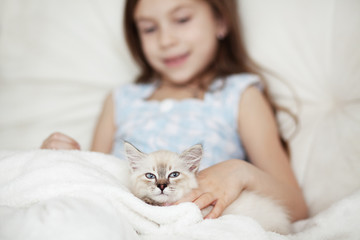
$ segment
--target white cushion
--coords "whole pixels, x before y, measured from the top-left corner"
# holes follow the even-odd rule
[[[132,80],[136,70],[125,45],[122,32],[122,11],[124,0],[113,0],[103,1],[99,0],[89,1],[78,0],[72,1],[42,0],[34,0],[30,2],[21,0],[1,0],[0,5],[1,17],[0,21],[1,31],[0,38],[1,46],[0,59],[1,63],[0,80],[0,149],[27,149],[39,147],[44,139],[51,133],[55,131],[65,132],[78,140],[84,149],[88,149],[92,138],[93,129],[105,95],[115,86]]]
[[[299,122],[298,131],[290,143],[292,158],[292,165],[303,188],[312,215],[328,207],[332,203],[360,187],[360,62],[360,1],[356,0],[335,1],[337,0],[296,1],[276,0],[267,1],[259,0],[241,0],[239,6],[243,19],[246,41],[247,45],[252,57],[262,66],[275,74],[265,74],[269,83],[272,96],[280,104],[288,107],[297,115]],[[284,135],[289,136],[293,129],[288,119],[281,115],[279,119]]]

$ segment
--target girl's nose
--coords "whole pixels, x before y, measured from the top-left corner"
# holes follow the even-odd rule
[[[160,31],[159,38],[159,45],[163,48],[167,48],[172,46],[176,42],[176,38],[172,31],[169,29],[164,29]]]

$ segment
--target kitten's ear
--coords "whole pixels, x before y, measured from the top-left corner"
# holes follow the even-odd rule
[[[147,155],[139,150],[134,146],[128,142],[124,142],[124,148],[126,157],[128,160],[132,171],[133,171],[137,170],[140,166],[142,161]]]
[[[203,153],[203,148],[201,144],[197,144],[184,151],[180,154],[180,158],[184,160],[188,167],[190,172],[197,172],[197,171],[199,168]]]

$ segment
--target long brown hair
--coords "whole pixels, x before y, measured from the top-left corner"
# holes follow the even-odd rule
[[[242,34],[242,28],[238,14],[237,0],[205,0],[210,6],[214,12],[215,16],[224,21],[227,27],[227,34],[219,42],[218,50],[214,60],[207,69],[208,70],[214,71],[214,79],[232,74],[241,73],[253,73],[259,75],[264,88],[264,94],[268,101],[270,103],[275,114],[277,110],[287,112],[295,122],[297,124],[297,117],[287,109],[281,106],[278,106],[271,98],[266,83],[258,65],[251,60],[246,50]],[[142,50],[141,42],[134,18],[135,9],[139,0],[127,0],[125,7],[124,22],[125,38],[130,51],[134,59],[140,67],[140,73],[134,82],[138,83],[149,83],[158,77],[157,73],[149,64]],[[288,150],[286,142],[282,138],[281,140],[286,150]],[[206,83],[207,85],[211,85],[211,81]],[[202,87],[207,88],[207,86],[203,86]]]

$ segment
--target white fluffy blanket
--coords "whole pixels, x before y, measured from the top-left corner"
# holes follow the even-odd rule
[[[127,188],[127,166],[126,162],[111,156],[92,152],[66,151],[35,150],[23,152],[0,152],[0,240],[77,240],[84,239],[88,240],[137,239],[182,239],[186,240],[197,239],[227,239],[258,239],[291,240],[304,239],[308,240],[331,239],[360,239],[360,231],[358,227],[360,220],[360,191],[354,193],[313,218],[293,224],[294,233],[286,236],[264,231],[256,222],[249,218],[242,216],[226,216],[213,220],[203,220],[199,210],[193,203],[186,203],[175,206],[163,207],[149,206],[132,195]]]

